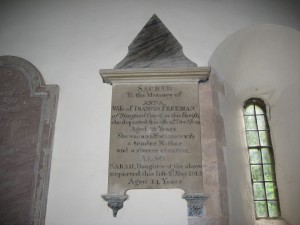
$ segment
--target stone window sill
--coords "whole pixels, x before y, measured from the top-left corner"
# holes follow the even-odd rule
[[[284,219],[280,218],[278,219],[257,219],[255,225],[289,225]]]

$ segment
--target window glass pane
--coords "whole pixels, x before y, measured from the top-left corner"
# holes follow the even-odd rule
[[[267,128],[265,120],[265,116],[263,115],[257,115],[256,119],[257,117],[257,125],[259,130],[267,130]]]
[[[269,148],[262,148],[261,151],[263,163],[271,163],[272,161],[270,150]]]
[[[255,111],[257,115],[261,114],[259,115],[264,115],[264,112],[263,111],[259,106],[255,105]]]
[[[280,217],[280,211],[278,197],[278,192],[277,188],[273,152],[268,122],[266,115],[266,106],[263,100],[256,98],[251,98],[246,101],[244,107],[244,118],[246,133],[248,148],[249,158],[251,177],[256,214],[256,218],[275,218]]]
[[[265,192],[264,183],[253,183],[253,187],[254,197],[255,200],[264,200],[266,199],[265,194]]]
[[[278,201],[268,201],[268,207],[269,213],[269,217],[279,217],[280,213],[279,212],[279,208]]]
[[[265,201],[255,201],[256,214],[257,218],[267,217],[268,216],[267,213],[267,206]]]
[[[267,182],[265,183],[266,191],[267,199],[270,200],[276,200],[277,198],[275,183],[273,182]]]
[[[269,146],[268,133],[267,131],[261,131],[259,132],[260,140],[260,145],[263,146]]]
[[[253,181],[263,181],[263,179],[262,166],[260,165],[251,165],[251,172]]]
[[[257,146],[259,145],[258,132],[254,131],[247,131],[247,138],[248,146]]]
[[[256,126],[255,116],[246,116],[244,117],[245,121],[245,124],[246,130],[257,130],[257,124]]]
[[[250,105],[246,107],[244,111],[244,115],[254,115],[254,105]]]
[[[250,164],[256,164],[261,163],[261,154],[259,149],[249,149],[249,152]]]
[[[272,170],[272,166],[270,165],[263,165],[264,175],[264,176],[265,181],[274,181],[273,171]]]

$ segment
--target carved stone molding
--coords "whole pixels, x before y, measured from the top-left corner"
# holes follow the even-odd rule
[[[154,82],[196,82],[194,81],[200,82],[204,82],[208,80],[210,72],[210,67],[198,67],[194,68],[167,68],[159,69],[155,68],[147,69],[103,69],[99,71],[101,75],[104,83],[114,84],[117,83],[130,83],[141,82],[145,83]]]
[[[124,201],[128,199],[128,195],[121,195],[109,194],[105,194],[107,195],[102,195],[102,198],[107,202],[108,202],[107,206],[113,210],[113,216],[116,217],[119,209],[123,208],[123,205]]]
[[[185,194],[181,197],[187,201],[188,212],[188,216],[191,217],[200,217],[204,215],[204,203],[209,197],[208,195],[200,193],[197,193],[193,194]]]

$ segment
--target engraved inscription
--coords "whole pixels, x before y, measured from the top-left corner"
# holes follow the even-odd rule
[[[31,63],[21,58],[13,56],[0,56],[0,224],[11,225],[26,224],[37,225],[41,225],[45,224],[45,218],[52,147],[52,141],[58,96],[58,85],[45,85],[42,75],[39,72]]]
[[[198,191],[202,189],[202,173],[200,139],[200,119],[198,97],[198,83],[187,83],[161,84],[157,84],[141,84],[119,85],[114,85],[111,113],[111,135],[110,152],[109,175],[109,192],[114,193],[121,193],[129,189],[142,188],[181,188],[188,192]]]
[[[30,98],[30,91],[27,79],[18,71],[8,67],[0,67],[0,157],[0,224],[29,224],[29,220],[28,216],[31,212],[32,208],[33,185],[35,180],[33,171],[35,166],[36,151],[42,100],[39,98]]]

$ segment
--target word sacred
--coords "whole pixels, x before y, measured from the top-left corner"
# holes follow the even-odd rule
[[[162,92],[171,91],[172,89],[172,87],[171,86],[163,85],[155,85],[153,86],[138,86],[138,92]]]

